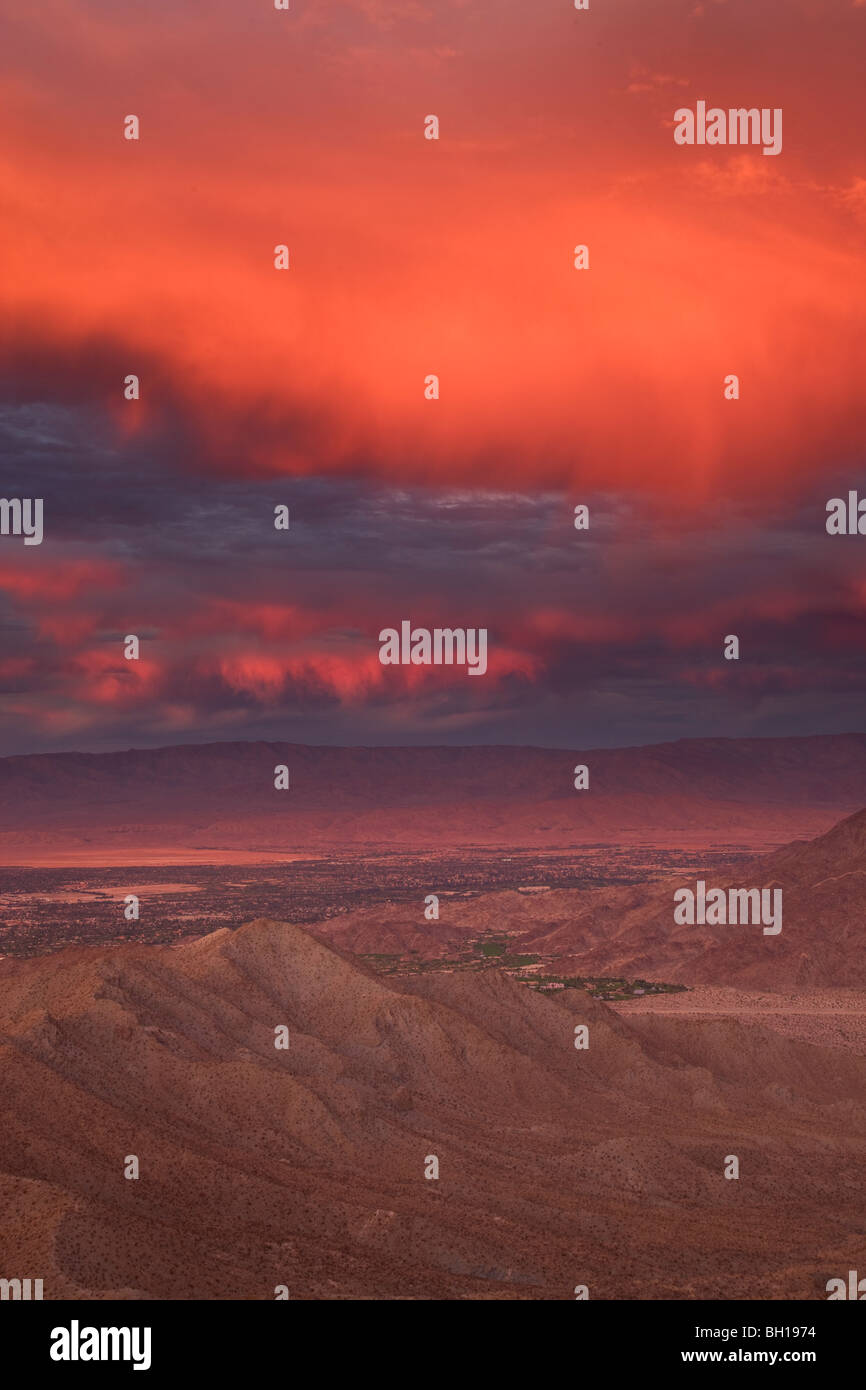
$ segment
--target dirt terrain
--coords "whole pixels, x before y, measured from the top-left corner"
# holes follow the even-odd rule
[[[684,993],[644,996],[617,1003],[614,1007],[634,1025],[644,1018],[670,1018],[688,1021],[702,1021],[729,1018],[792,1038],[829,1048],[840,1048],[866,1057],[866,991],[832,989],[793,994],[699,986]]]
[[[580,1284],[595,1298],[824,1298],[826,1281],[862,1264],[866,1234],[861,1198],[866,1145],[866,1056],[828,1036],[816,1043],[780,1033],[768,1008],[766,1021],[703,1014],[615,1011],[578,989],[545,996],[499,972],[385,979],[296,926],[261,920],[177,947],[111,945],[0,963],[0,1193],[6,1214],[0,1238],[1,1268],[44,1278],[46,1296],[271,1299],[280,1284],[295,1298],[571,1299]],[[722,1176],[729,1154],[739,1157],[739,1180]],[[288,1027],[289,1049],[275,1049],[275,1028]],[[588,1027],[588,1049],[574,1048],[575,1027]],[[123,1177],[131,1154],[140,1162],[138,1180]],[[435,1155],[440,1177],[424,1177]]]

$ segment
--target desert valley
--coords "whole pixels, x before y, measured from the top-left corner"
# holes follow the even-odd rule
[[[857,804],[866,739],[854,736],[751,748],[677,745],[682,801],[670,799],[671,754],[663,747],[594,755],[611,779],[594,806],[544,794],[543,778],[572,755],[517,751],[524,796],[502,797],[508,750],[444,750],[438,776],[432,750],[376,750],[377,791],[296,784],[269,827],[237,761],[278,760],[257,745],[180,750],[178,794],[165,796],[169,749],[140,791],[140,824],[132,823],[131,757],[2,760],[4,855],[21,845],[20,863],[2,871],[0,950],[0,1181],[7,1218],[0,1241],[2,1268],[39,1272],[47,1298],[384,1299],[826,1299],[828,1281],[866,1264],[866,1227],[860,1194],[866,1149],[866,968],[861,950],[866,811]],[[782,930],[767,935],[759,922],[677,924],[674,894],[697,880],[722,891],[773,889],[785,903]],[[305,750],[307,767],[363,766],[365,750]],[[478,797],[470,817],[460,806],[464,788],[448,776],[468,759]],[[417,759],[425,762],[427,798],[409,792]],[[750,758],[756,775],[738,806],[736,780]],[[690,792],[689,761],[702,768],[700,806]],[[642,789],[629,810],[624,788],[630,774]],[[619,815],[633,828],[619,840],[611,829]],[[661,768],[656,806],[649,769]]]

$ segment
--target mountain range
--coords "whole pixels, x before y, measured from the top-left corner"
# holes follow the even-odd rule
[[[0,863],[49,861],[134,862],[136,851],[162,852],[167,863],[182,850],[212,851],[214,859],[230,859],[233,854],[350,851],[375,846],[430,850],[464,846],[566,848],[595,843],[664,845],[674,847],[722,845],[765,848],[820,834],[866,801],[866,734],[771,739],[692,739],[643,747],[574,751],[518,747],[340,748],[271,743],[227,743],[112,752],[24,755],[0,759]],[[589,788],[574,790],[574,767],[589,769]],[[275,790],[275,767],[288,768],[289,789]]]

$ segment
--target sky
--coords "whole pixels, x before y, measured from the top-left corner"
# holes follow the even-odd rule
[[[0,535],[0,754],[265,737],[317,743],[523,743],[589,748],[693,736],[829,733],[865,728],[866,537],[826,535],[826,501],[866,487],[864,447],[866,163],[861,106],[866,4],[843,0],[594,0],[580,13],[567,1],[292,0],[286,13],[261,0],[204,0],[124,6],[105,0],[0,1],[0,496],[44,498],[44,543]],[[378,633],[406,619],[417,626],[486,627],[489,671],[380,665]],[[706,104],[783,109],[783,150],[676,145],[674,111]],[[123,659],[124,635],[140,636],[140,660]],[[126,374],[140,376],[141,399],[124,400]],[[290,507],[290,530],[274,530],[274,506]],[[740,661],[722,657],[730,633],[740,636]],[[122,138],[127,115],[139,116],[140,140]],[[589,506],[589,529],[574,530],[574,506]],[[589,269],[574,269],[574,246],[589,247]],[[290,269],[273,268],[278,244],[289,246]],[[727,375],[739,376],[740,399],[724,398]],[[439,117],[439,140],[423,138],[428,115]],[[439,400],[424,398],[428,375],[439,376]]]

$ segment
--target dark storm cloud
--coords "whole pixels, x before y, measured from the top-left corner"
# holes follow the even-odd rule
[[[3,750],[282,735],[338,742],[495,741],[579,744],[629,742],[700,732],[748,733],[854,727],[866,683],[863,583],[855,538],[828,538],[820,493],[780,510],[731,502],[699,514],[645,507],[633,498],[451,489],[396,488],[331,477],[239,478],[203,474],[165,423],[123,439],[98,408],[17,402],[0,412],[4,494],[44,497],[46,540],[25,554],[7,537],[0,552],[0,679]],[[407,618],[428,625],[486,626],[502,664],[485,681],[443,680],[439,670],[426,683],[384,679],[376,660],[378,630]],[[127,630],[142,637],[149,660],[136,673],[121,659],[120,642]],[[722,641],[732,631],[742,639],[741,662],[722,661]],[[275,532],[272,509],[280,502],[291,509],[291,531]],[[590,505],[590,530],[574,531],[574,502]],[[838,469],[839,493],[852,483],[852,469]]]

